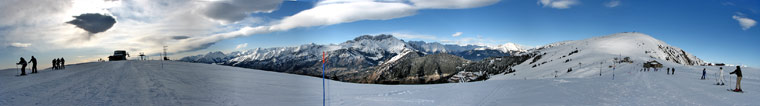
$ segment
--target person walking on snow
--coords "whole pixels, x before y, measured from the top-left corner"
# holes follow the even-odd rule
[[[22,65],[21,72],[20,76],[21,74],[21,76],[26,75],[25,70],[26,65],[27,67],[27,63],[23,57],[20,57],[20,61],[15,65]]]
[[[671,75],[674,75],[675,71],[675,68],[671,68],[671,72],[672,70]]]
[[[667,72],[666,72],[668,76],[670,73],[670,68],[667,68]]]
[[[736,66],[736,70],[730,73],[731,74],[735,74],[737,75],[736,88],[733,90],[736,92],[742,92],[742,90],[740,84],[742,77],[742,73],[740,67],[741,66]]]
[[[723,68],[722,67],[718,68],[720,69],[719,72],[719,76],[718,77],[720,78],[717,79],[718,81],[716,85],[724,85],[723,70]]]
[[[36,67],[37,65],[37,61],[35,57],[33,56],[32,56],[29,62],[30,63],[32,63],[31,71],[33,71],[30,73],[37,73],[38,72]]]
[[[701,79],[703,80],[707,79],[705,78],[706,72],[706,68],[703,68],[703,71]]]
[[[55,70],[57,69],[57,65],[56,62],[57,64],[57,59],[53,59],[52,62],[52,69]]]
[[[60,58],[60,65],[59,65],[61,69],[65,69],[65,60],[62,56],[62,58]]]

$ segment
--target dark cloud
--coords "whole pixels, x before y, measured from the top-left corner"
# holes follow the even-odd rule
[[[103,32],[111,28],[116,22],[116,21],[112,16],[104,15],[93,13],[88,13],[86,14],[82,14],[78,16],[74,16],[75,19],[66,23],[72,24],[87,31],[91,34],[102,32]]]
[[[189,36],[172,36],[171,39],[178,40],[180,40],[190,38]]]
[[[278,8],[278,7],[284,0],[231,0],[229,1],[219,1],[208,4],[203,13],[207,17],[228,22],[234,22],[245,19],[249,14],[259,12],[265,12],[272,11]]]
[[[205,49],[215,44],[215,42],[211,42],[213,43],[206,43],[198,45],[192,45],[188,47],[190,48],[181,49],[183,50],[178,50],[177,53],[191,52]]]

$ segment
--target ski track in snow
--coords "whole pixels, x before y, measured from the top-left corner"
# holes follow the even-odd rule
[[[192,106],[225,105],[278,105],[295,106],[318,105],[322,103],[321,78],[217,65],[165,61],[162,69],[159,61],[118,61],[112,62],[85,63],[66,66],[66,70],[40,70],[40,73],[17,77],[18,71],[13,69],[0,70],[0,106],[32,105],[188,105]],[[620,65],[615,80],[611,80],[611,74],[607,69],[602,76],[594,76],[579,78],[537,78],[502,80],[490,80],[477,82],[422,85],[388,85],[360,84],[331,81],[327,81],[328,106],[354,106],[363,105],[396,106],[440,105],[449,106],[476,105],[493,106],[516,105],[755,105],[760,103],[757,99],[760,86],[756,69],[747,68],[742,70],[745,76],[742,82],[745,93],[736,93],[725,91],[728,85],[733,88],[735,79],[729,79],[726,86],[713,86],[714,80],[699,80],[702,67],[679,66],[675,75],[666,75],[664,71],[639,72],[636,64]],[[725,72],[734,71],[729,66]],[[709,67],[711,71],[716,67]]]

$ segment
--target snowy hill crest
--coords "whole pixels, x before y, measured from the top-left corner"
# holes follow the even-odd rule
[[[571,41],[565,41],[554,43],[528,50],[528,54],[534,54],[535,56],[519,65],[515,67],[517,74],[523,77],[545,77],[552,78],[558,70],[563,77],[585,77],[598,75],[599,71],[602,66],[607,67],[600,70],[605,70],[615,65],[614,59],[628,58],[634,62],[621,65],[630,65],[640,67],[644,61],[659,61],[667,66],[672,65],[703,65],[705,62],[693,55],[679,48],[670,45],[646,34],[634,32],[624,32],[581,40]]]

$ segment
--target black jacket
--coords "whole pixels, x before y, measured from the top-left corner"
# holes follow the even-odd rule
[[[742,73],[740,68],[737,67],[737,69],[729,74],[737,74],[738,77],[742,77]]]
[[[37,65],[37,61],[36,58],[32,57],[34,58],[30,58],[32,59],[29,61],[30,64],[31,62],[33,66],[36,66]]]
[[[24,58],[20,58],[19,64],[18,62],[17,65],[19,65],[26,66],[27,64],[27,60],[26,62]]]

